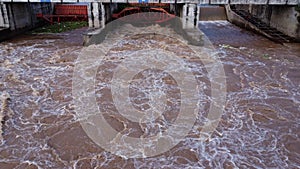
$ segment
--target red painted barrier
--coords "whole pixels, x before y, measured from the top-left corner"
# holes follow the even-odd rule
[[[55,14],[60,15],[85,15],[89,14],[87,12],[87,6],[85,5],[55,5]]]
[[[88,15],[87,9],[87,5],[70,5],[60,4],[56,4],[54,8],[54,14],[52,15],[44,15],[40,13],[39,12],[36,16],[39,18],[41,18],[51,23],[52,23],[56,20],[57,22],[64,21],[87,21]]]

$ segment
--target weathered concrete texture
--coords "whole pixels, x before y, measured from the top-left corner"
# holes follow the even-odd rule
[[[184,16],[186,12],[183,11],[185,10],[184,7],[186,4],[175,4],[177,5],[173,4],[170,4],[170,12],[175,14],[176,16],[180,17]]]
[[[275,28],[280,31],[288,35],[297,39],[300,39],[300,12],[296,11],[294,6],[269,5],[235,5],[236,10],[242,10],[246,11],[250,13],[254,16],[270,26]]]
[[[30,7],[28,4],[18,3],[14,4],[9,4],[8,6],[9,16],[10,28],[11,30],[15,30],[30,26],[31,27],[34,21],[33,20]]]
[[[252,4],[258,4],[263,5],[268,3],[268,0],[250,0],[249,3]]]
[[[4,22],[6,23],[2,23],[7,29],[0,31],[0,41],[7,39],[13,36],[35,27],[39,25],[40,21],[37,19],[36,15],[37,13],[50,14],[52,11],[52,4],[50,3],[5,3],[1,5],[5,5],[6,12],[4,12],[3,7],[1,11],[2,14],[6,13],[7,15],[7,21]],[[1,25],[1,20],[0,23]]]
[[[227,18],[226,12],[224,7],[216,6],[201,6],[200,9],[200,13],[199,20],[203,21],[214,20],[226,20]]]
[[[229,0],[211,0],[211,4],[228,4],[229,2]]]
[[[269,4],[277,5],[282,4],[286,4],[286,0],[269,0]]]
[[[299,0],[288,0],[287,4],[290,5],[292,5],[299,4]]]
[[[7,3],[6,5],[7,7],[9,24],[10,26],[10,30],[16,30],[24,28],[32,28],[36,26],[39,22],[39,21],[36,17],[36,13],[50,14],[52,10],[51,4],[49,3]]]
[[[93,9],[92,7],[92,11],[94,18],[94,27],[95,27],[99,28],[100,26],[100,18],[101,20],[99,13],[101,14],[101,6],[102,4],[99,5],[99,3],[92,3]]]
[[[183,6],[183,16],[195,17],[196,14],[197,16],[197,10],[196,12],[197,8],[197,5],[193,4],[187,4]]]
[[[89,27],[94,28],[100,28],[105,26],[105,20],[104,13],[105,15],[103,4],[98,2],[93,2],[88,4],[88,19]]]
[[[115,11],[119,10],[118,9],[118,4],[116,3],[110,3],[112,4],[108,3],[106,3],[104,4],[105,16],[105,23],[110,22],[112,19],[112,14],[116,12]]]
[[[247,21],[245,19],[238,15],[234,12],[231,10],[230,5],[225,5],[227,16],[228,20],[232,23],[239,26],[240,27],[245,28],[251,30],[253,30],[269,38],[272,38],[269,35],[259,29],[254,25]]]
[[[7,9],[5,4],[4,3],[0,3],[0,28],[9,28],[9,23]]]
[[[258,18],[262,21],[269,25],[290,36],[295,38],[300,39],[300,24],[298,20],[297,21],[298,16],[300,19],[300,12],[297,12],[293,6],[287,6],[271,5],[273,6],[267,5],[236,5],[236,8],[239,9],[245,10],[252,14],[254,16]]]
[[[230,3],[231,4],[248,4],[249,2],[249,0],[231,0]]]
[[[297,17],[300,17],[300,12],[295,11],[295,7],[279,6],[273,6],[272,9],[272,13],[270,21],[270,26],[274,27],[292,37],[296,37],[294,38],[300,39],[300,23]]]
[[[293,5],[298,5],[299,3],[299,1],[297,0],[286,0],[288,1],[280,0],[273,0],[275,1],[270,0],[269,4],[271,5],[274,4],[279,4],[284,5],[282,4]]]
[[[200,4],[210,4],[210,0],[200,0],[200,2],[199,0]]]
[[[272,8],[271,6],[263,5],[250,5],[248,11],[250,13],[254,16],[258,18],[265,23],[269,25],[270,25],[270,23],[272,12]]]
[[[230,5],[225,5],[226,12],[228,21],[238,26],[245,28],[249,27],[247,22],[245,22],[243,18],[236,14],[231,10]],[[243,8],[245,7],[241,5],[237,7]]]
[[[112,13],[114,13],[117,9],[118,11],[118,4],[116,3],[107,3],[93,2],[88,4],[88,18],[89,27],[92,28],[104,28],[106,24],[112,20],[111,15],[112,17]]]

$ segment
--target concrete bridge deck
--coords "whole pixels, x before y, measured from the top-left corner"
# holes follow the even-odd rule
[[[177,0],[176,4],[177,3],[185,3],[206,4],[250,4],[265,5],[269,4],[270,5],[296,5],[300,4],[300,0]],[[97,2],[108,3],[112,2],[113,3],[139,3],[143,2],[150,3],[175,3],[175,0],[0,0],[0,2],[24,2],[29,3],[27,2],[37,3],[42,2],[63,3],[69,3],[88,2]]]

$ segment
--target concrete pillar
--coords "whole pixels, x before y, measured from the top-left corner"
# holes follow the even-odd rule
[[[16,28],[16,23],[14,15],[13,5],[11,4],[10,3],[7,7],[9,16],[8,15],[9,20],[10,30],[15,30]]]
[[[189,8],[188,12],[188,16],[193,17],[194,15],[194,4],[188,4],[188,10]]]
[[[100,4],[101,8],[100,12],[101,10],[101,14],[100,17],[101,15],[100,19],[101,23],[101,27],[104,28],[105,26],[105,21],[106,23],[105,16],[105,9],[103,4],[101,2]]]
[[[112,20],[112,15],[117,8],[117,4],[115,3],[108,3],[110,4],[106,4],[104,8],[105,10],[105,18],[106,20],[104,21],[109,22]]]
[[[5,4],[3,3],[2,7],[1,7],[3,11],[4,17],[4,23],[7,28],[9,28],[9,22],[7,8]]]
[[[96,3],[92,3],[92,7],[93,7],[92,11],[94,19],[94,27],[96,28],[100,28],[100,23],[99,8],[99,3],[95,2]]]
[[[199,13],[200,7],[196,5],[198,4],[185,4],[183,7],[183,16],[195,17],[193,16],[195,16],[195,12],[197,16]]]
[[[174,13],[175,11],[175,5],[171,3],[170,3],[169,7],[170,5],[170,12]]]
[[[104,12],[104,8],[102,3],[94,2],[88,4],[88,18],[89,27],[96,28],[100,28],[104,27],[105,23]]]
[[[88,3],[88,8],[87,6],[88,10],[88,23],[89,27],[93,27],[93,18],[91,10],[92,12],[92,6],[91,8],[92,3]]]
[[[183,18],[183,24],[184,28],[190,27],[194,27],[198,25],[197,24],[199,20],[200,6],[199,8],[197,4],[185,4],[183,7],[182,11],[183,15],[182,14]]]
[[[195,3],[196,7],[195,6],[196,13],[195,18],[196,22],[197,26],[200,19],[200,6],[196,4]]]
[[[186,3],[183,7],[183,15],[184,17],[188,16],[189,9],[189,5],[187,4]]]
[[[170,3],[170,12],[173,12],[176,16],[180,17],[184,16],[182,14],[182,7],[183,7],[181,3],[176,3],[178,4],[172,3]]]
[[[2,9],[3,4],[1,1],[0,6],[0,28],[3,27],[1,28],[5,27],[4,24],[5,20],[4,22],[4,13]]]

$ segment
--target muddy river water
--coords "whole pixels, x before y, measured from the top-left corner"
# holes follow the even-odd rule
[[[72,92],[72,79],[76,60],[81,53],[82,45],[82,35],[86,28],[58,34],[36,35],[25,35],[0,43],[0,92],[10,94],[8,107],[12,112],[12,116],[5,119],[5,124],[3,128],[3,140],[0,146],[0,168],[105,168],[109,169],[116,168],[171,168],[292,168],[300,168],[300,44],[277,44],[263,37],[241,29],[225,21],[208,21],[199,23],[199,28],[203,31],[213,44],[223,65],[226,77],[227,86],[226,100],[223,113],[217,127],[207,141],[198,140],[201,128],[193,128],[181,142],[171,149],[161,154],[146,158],[131,158],[127,159],[113,154],[94,143],[82,128],[76,115]],[[175,79],[169,74],[157,69],[144,70],[136,74],[130,84],[129,92],[130,102],[135,109],[143,111],[151,107],[151,97],[165,93],[167,100],[164,110],[164,118],[155,118],[153,123],[137,123],[131,122],[119,114],[117,109],[113,104],[110,88],[113,71],[128,52],[137,50],[146,46],[155,47],[174,52],[178,56],[186,60],[196,78],[199,89],[199,104],[203,105],[199,112],[195,125],[201,125],[209,109],[210,91],[210,83],[206,77],[207,73],[199,60],[187,57],[193,52],[178,41],[157,35],[150,36],[137,35],[126,38],[115,46],[106,54],[106,58],[97,70],[95,84],[95,92],[97,104],[108,122],[117,131],[132,137],[149,137],[164,131],[177,117],[181,105],[180,96],[180,89]],[[129,26],[133,33],[139,30]]]

